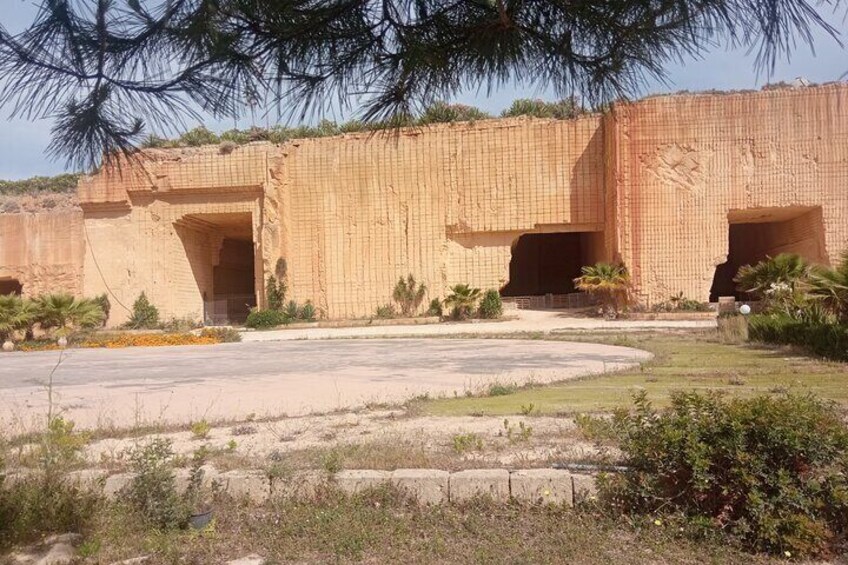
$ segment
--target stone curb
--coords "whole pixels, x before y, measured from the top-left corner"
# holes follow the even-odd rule
[[[479,498],[487,498],[500,503],[505,503],[511,500],[525,504],[552,504],[569,506],[593,499],[598,493],[595,476],[548,468],[519,470],[495,469],[476,469],[454,472],[435,469],[399,469],[394,471],[368,470],[343,470],[331,476],[315,471],[304,472],[288,477],[271,477],[262,471],[250,470],[238,470],[220,473],[211,466],[205,466],[203,484],[207,487],[216,487],[234,497],[260,505],[273,497],[314,499],[325,485],[331,485],[348,494],[355,494],[388,484],[394,485],[421,504],[430,505],[467,502]],[[133,480],[133,473],[107,474],[99,469],[73,472],[67,477],[70,482],[82,488],[100,491],[109,499],[115,499]],[[184,491],[188,484],[188,470],[176,470],[175,475],[178,491]]]

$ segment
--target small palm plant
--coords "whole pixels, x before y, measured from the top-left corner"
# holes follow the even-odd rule
[[[409,274],[407,278],[400,277],[393,290],[393,299],[399,306],[404,317],[410,317],[415,315],[418,311],[425,297],[427,289],[423,283],[418,283],[412,274]]]
[[[75,298],[71,294],[60,293],[42,296],[37,299],[39,310],[39,318],[42,328],[48,329],[56,328],[58,334],[63,336],[76,328],[91,328],[99,326],[103,322],[104,314],[102,308],[93,300]]]
[[[0,295],[0,344],[11,340],[16,332],[28,328],[33,322],[35,314],[31,301],[22,298],[13,294],[7,295]]]
[[[446,306],[452,309],[452,316],[456,319],[467,319],[474,310],[481,293],[480,288],[473,288],[466,284],[458,284],[450,288],[451,293],[445,298],[444,303]]]
[[[582,275],[574,279],[575,285],[578,290],[588,293],[599,301],[604,315],[610,318],[617,318],[620,314],[631,302],[631,279],[625,265],[600,262],[593,265],[582,267]]]
[[[746,265],[740,268],[734,280],[737,284],[739,289],[765,301],[768,308],[774,310],[780,310],[792,313],[802,306],[806,298],[802,288],[808,280],[811,270],[810,266],[799,254],[783,253],[773,257],[769,257],[753,265]]]
[[[848,251],[844,251],[839,264],[834,269],[824,268],[815,268],[811,270],[808,283],[810,298],[817,301],[828,311],[842,321],[848,321]]]

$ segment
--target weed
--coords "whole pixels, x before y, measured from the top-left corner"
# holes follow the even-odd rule
[[[522,404],[520,409],[522,415],[527,416],[531,416],[537,411],[536,407],[534,403],[530,402],[528,405]]]
[[[232,435],[236,436],[251,435],[257,433],[256,427],[248,424],[241,424],[233,427],[231,431]]]
[[[390,304],[385,304],[377,307],[375,313],[375,317],[379,319],[389,319],[397,317],[397,313],[394,305]]]
[[[514,385],[493,384],[488,387],[487,396],[493,397],[510,395],[517,391],[517,387]]]
[[[191,424],[190,430],[194,440],[201,440],[208,439],[210,433],[212,428],[208,421],[204,419],[198,421]]]
[[[335,448],[321,455],[321,466],[327,473],[332,475],[337,473],[343,469],[343,458],[341,452]]]
[[[452,442],[453,448],[456,453],[461,454],[471,450],[482,451],[484,447],[483,439],[474,433],[467,433],[463,434],[457,434],[452,437]]]
[[[511,424],[508,419],[504,419],[503,424],[503,430],[501,434],[506,436],[511,443],[521,442],[525,442],[529,440],[533,433],[533,427],[526,425],[523,421],[519,421],[517,427]]]

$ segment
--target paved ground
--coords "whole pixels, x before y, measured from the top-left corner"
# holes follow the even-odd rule
[[[586,318],[570,317],[568,312],[560,310],[515,310],[508,313],[518,318],[505,321],[483,322],[446,323],[410,326],[375,326],[340,328],[300,328],[296,326],[274,331],[250,331],[242,333],[244,341],[266,341],[368,337],[435,337],[447,335],[463,335],[468,334],[485,335],[534,332],[551,333],[577,331],[614,331],[619,332],[653,330],[706,329],[716,327],[716,320],[682,321],[642,321],[620,320],[610,321],[597,318]]]
[[[650,358],[649,353],[628,348],[582,343],[505,340],[374,339],[330,341],[276,341],[185,347],[68,350],[58,368],[59,352],[7,353],[0,360],[0,421],[9,433],[18,433],[43,423],[47,408],[47,379],[54,367],[54,401],[80,427],[113,425],[126,428],[141,423],[190,421],[197,419],[242,418],[249,414],[263,415],[300,414],[361,406],[368,403],[401,402],[419,394],[450,395],[481,389],[494,382],[548,382],[628,367]]]

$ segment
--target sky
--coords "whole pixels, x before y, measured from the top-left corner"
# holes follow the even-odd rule
[[[755,89],[769,82],[790,81],[800,76],[814,83],[832,82],[841,78],[848,70],[848,51],[824,33],[818,32],[815,38],[815,53],[805,45],[798,47],[789,60],[780,61],[770,76],[757,76],[754,67],[754,56],[738,50],[715,49],[698,60],[688,60],[667,68],[668,84],[652,83],[643,94],[650,94],[680,91]],[[46,120],[32,122],[8,119],[9,110],[0,108],[0,179],[19,179],[39,175],[53,175],[66,171],[65,162],[51,160],[44,154],[50,139],[51,122]],[[490,94],[468,91],[451,101],[476,106],[492,114],[497,114],[518,98],[539,98],[552,100],[556,97],[549,91],[528,91],[510,85]],[[35,12],[35,0],[0,0],[5,9],[0,12],[0,24],[12,32],[22,29],[31,21]],[[204,122],[210,129],[221,131],[235,127],[245,128],[255,124],[248,118],[234,124],[232,120],[221,122],[210,119]],[[848,42],[848,23],[842,12],[828,17],[831,24],[842,32],[844,41]],[[189,122],[186,126],[191,127],[199,124]],[[259,125],[267,125],[263,118]]]

